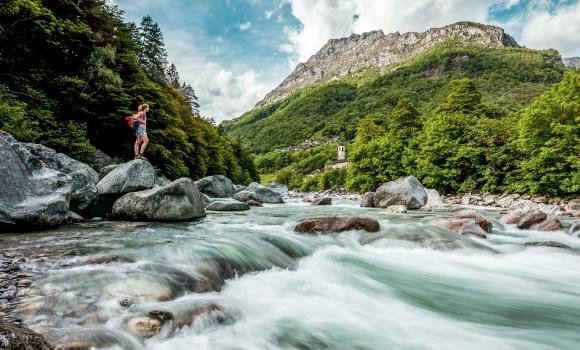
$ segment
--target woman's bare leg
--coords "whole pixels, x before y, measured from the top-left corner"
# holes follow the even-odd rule
[[[139,150],[142,139],[141,135],[137,135],[137,137],[134,146],[134,153],[136,158],[137,158],[139,154]]]
[[[141,145],[140,153],[142,156],[144,152],[149,143],[148,137],[145,133],[144,135],[141,135],[141,140],[144,142]]]

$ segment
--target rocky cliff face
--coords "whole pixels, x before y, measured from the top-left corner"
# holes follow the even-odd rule
[[[442,42],[449,39],[455,39],[465,43],[475,44],[491,48],[511,46],[518,47],[517,42],[502,29],[498,27],[467,22],[461,22],[438,28],[433,28],[421,33],[411,32],[401,34],[397,32],[385,35],[382,31],[375,31],[359,35],[354,34],[347,38],[337,39],[332,39],[305,63],[300,63],[291,75],[286,78],[281,84],[255,106],[258,107],[275,102],[288,96],[295,91],[311,85],[340,78],[356,72],[362,69],[373,68],[383,70],[390,65],[397,63],[421,53]]]
[[[563,62],[566,67],[573,68],[580,68],[580,57],[572,57],[570,58],[563,58]]]

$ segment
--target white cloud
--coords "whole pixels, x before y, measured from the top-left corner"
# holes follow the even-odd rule
[[[252,25],[253,24],[249,21],[242,23],[239,25],[240,30],[243,31],[248,30]]]
[[[252,70],[239,73],[232,72],[220,65],[212,62],[203,55],[204,50],[195,46],[192,42],[189,33],[183,31],[175,30],[167,32],[165,43],[169,54],[169,60],[175,64],[183,81],[190,83],[196,90],[196,94],[200,98],[201,110],[202,115],[212,117],[218,122],[236,117],[249,110],[268,92],[271,87],[264,84],[259,74]]]
[[[265,13],[266,20],[267,19],[271,19],[274,12],[275,11],[270,11],[266,10]]]
[[[560,6],[550,13],[547,8],[541,6],[533,7],[528,14],[527,19],[522,31],[521,38],[521,43],[529,47],[536,48],[554,48],[560,51],[564,57],[575,56],[580,56],[580,2],[575,2],[577,3],[565,6]]]

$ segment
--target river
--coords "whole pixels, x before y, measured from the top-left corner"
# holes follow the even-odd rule
[[[72,225],[41,233],[1,236],[0,247],[4,252],[27,257],[23,266],[31,280],[30,290],[9,313],[57,345],[77,341],[113,349],[179,350],[200,349],[439,349],[563,349],[578,350],[580,346],[580,240],[563,232],[523,231],[494,222],[494,228],[487,240],[466,237],[427,224],[431,218],[451,216],[448,211],[416,212],[400,215],[387,213],[380,209],[358,207],[357,201],[336,200],[333,206],[312,206],[290,199],[285,205],[271,205],[237,213],[211,213],[199,222],[163,224],[156,223],[100,222]],[[310,236],[295,234],[292,229],[302,218],[336,214],[364,216],[377,219],[382,227],[380,233],[348,232],[336,235]],[[152,310],[170,311],[174,320],[166,321],[159,334],[148,339],[138,338],[127,331],[127,322]],[[571,249],[525,246],[527,242],[553,241],[568,245]],[[124,299],[135,303],[127,308],[119,304]],[[494,212],[483,212],[491,218],[496,219]]]

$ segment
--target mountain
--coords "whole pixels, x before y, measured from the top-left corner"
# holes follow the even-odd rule
[[[528,105],[548,88],[561,80],[565,69],[559,53],[554,50],[533,50],[521,47],[500,28],[472,23],[459,23],[422,33],[392,34],[384,35],[379,31],[331,41],[306,63],[301,65],[256,108],[236,119],[220,124],[225,131],[237,137],[254,153],[264,153],[299,144],[309,139],[326,140],[339,135],[339,142],[348,142],[355,137],[358,122],[365,118],[383,119],[389,116],[400,98],[409,98],[425,116],[445,100],[454,80],[471,77],[482,93],[482,100],[496,111],[501,118]]]
[[[569,58],[563,58],[563,62],[566,67],[573,68],[580,68],[580,57],[571,57]]]
[[[354,34],[347,38],[329,40],[322,48],[305,63],[300,63],[293,72],[275,89],[255,106],[259,107],[270,104],[288,96],[293,92],[308,86],[344,77],[358,71],[370,68],[374,68],[382,71],[386,68],[422,53],[436,45],[450,39],[455,39],[464,44],[474,44],[489,48],[512,47],[519,47],[515,40],[498,27],[469,22],[460,22],[439,28],[433,28],[421,33],[412,32],[402,33],[396,32],[385,35],[382,31],[376,31],[365,33],[361,35]]]

